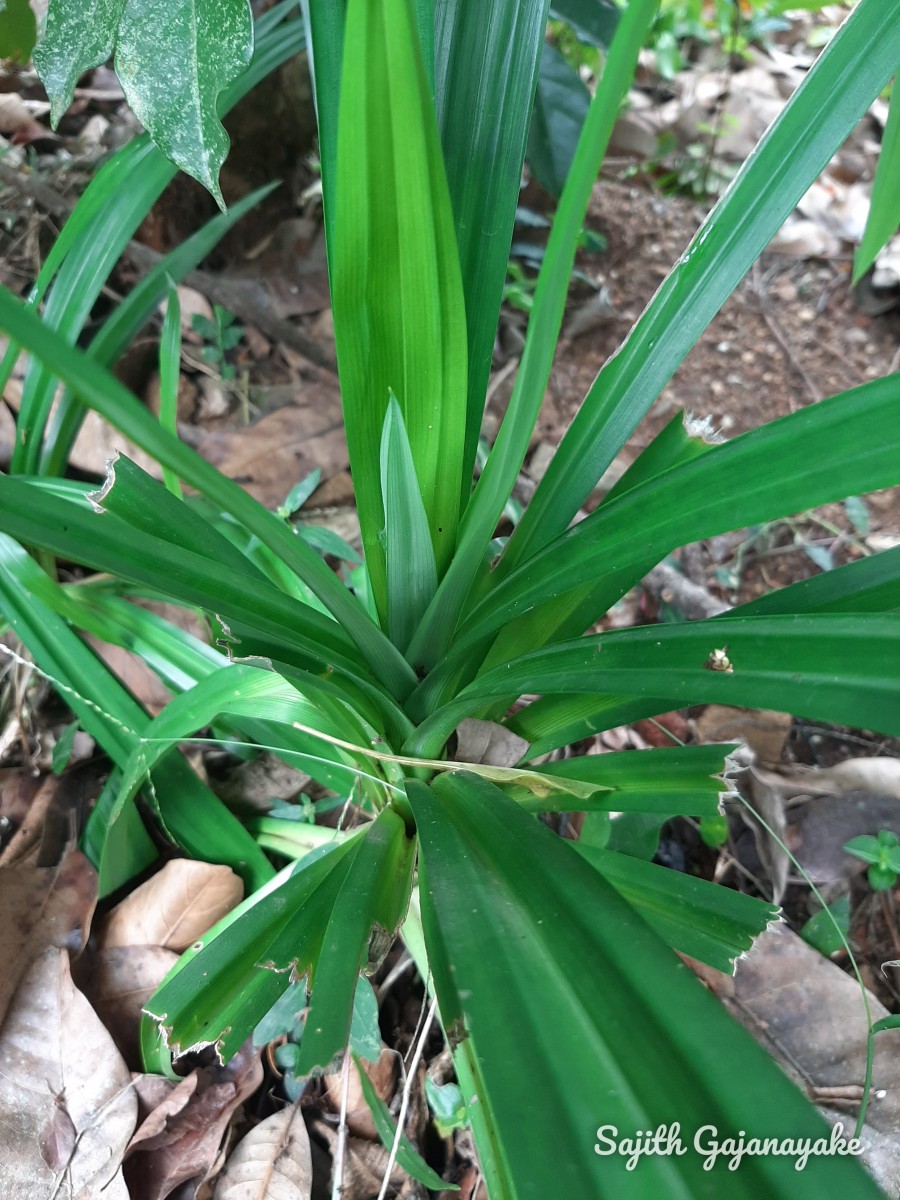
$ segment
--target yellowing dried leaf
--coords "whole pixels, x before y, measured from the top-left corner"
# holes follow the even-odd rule
[[[272,1115],[248,1133],[235,1148],[217,1182],[213,1200],[309,1200],[312,1187],[312,1164],[309,1138],[298,1104]]]
[[[0,1193],[12,1197],[48,1197],[57,1193],[80,1200],[126,1196],[121,1174],[122,1155],[136,1123],[137,1105],[129,1072],[102,1023],[72,981],[67,952],[51,946],[42,953],[26,975],[0,1029],[0,1122],[4,1130],[4,1151],[0,1159]]]
[[[183,859],[176,859],[166,864],[163,869],[129,895],[112,910],[100,936],[100,946],[105,949],[118,946],[159,946],[182,952],[243,899],[243,886],[239,878],[227,867]]]

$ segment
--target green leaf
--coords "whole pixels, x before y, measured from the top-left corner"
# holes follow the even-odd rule
[[[332,260],[332,287],[336,343],[349,452],[367,564],[379,613],[386,621],[386,567],[380,537],[384,522],[378,450],[391,392],[403,413],[438,570],[443,571],[452,553],[464,487],[462,469],[466,415],[466,337],[462,287],[448,191],[433,110],[409,0],[350,0],[345,41],[337,161],[338,174]]]
[[[469,478],[474,464],[519,195],[527,136],[548,12],[548,0],[438,0],[435,4],[435,103],[454,218],[464,290],[468,346],[468,385],[464,477]]]
[[[862,238],[854,256],[852,283],[857,283],[874,262],[879,253],[897,231],[900,221],[900,91],[895,80],[890,103],[888,118],[883,135],[881,148],[872,189],[870,208]]]
[[[441,1136],[447,1136],[456,1129],[463,1128],[468,1124],[467,1111],[459,1085],[453,1082],[440,1085],[436,1084],[430,1075],[425,1076],[425,1094],[434,1115],[436,1125]]]
[[[879,863],[881,856],[881,845],[878,838],[868,835],[864,835],[850,839],[843,847],[844,851],[868,863]]]
[[[81,74],[105,62],[112,56],[126,0],[50,0],[44,34],[34,52],[34,63],[51,102],[51,123],[55,127],[72,102],[75,86]]]
[[[385,558],[387,610],[387,632],[393,643],[401,649],[406,648],[437,587],[437,573],[426,513],[422,500],[403,416],[396,398],[392,395],[385,417],[380,456],[382,496],[385,524],[381,535]]]
[[[626,1200],[686,1200],[727,1194],[731,1200],[819,1198],[824,1188],[875,1200],[879,1190],[859,1164],[842,1157],[812,1159],[801,1173],[788,1158],[769,1155],[743,1159],[740,1171],[729,1171],[721,1157],[709,1172],[691,1146],[694,1131],[705,1125],[760,1136],[827,1138],[828,1128],[809,1103],[749,1035],[734,1022],[627,903],[573,848],[487,783],[458,775],[439,779],[430,787],[414,781],[407,788],[421,838],[420,891],[426,944],[445,1029],[478,1066],[478,1107],[486,1113],[508,1166],[509,1195],[519,1198],[561,1195]],[[637,1170],[627,1171],[623,1158],[596,1154],[599,1128],[615,1126],[623,1138],[679,1121],[687,1153],[644,1158]],[[553,1113],[553,1154],[548,1154],[546,1113]]]
[[[333,0],[325,5],[315,0],[299,0],[307,37],[309,62],[313,83],[318,131],[323,193],[323,212],[329,268],[331,274],[333,256],[336,182],[337,178],[337,146],[338,120],[347,0]]]
[[[385,1102],[378,1094],[357,1057],[356,1062],[362,1092],[382,1144],[388,1150],[392,1148],[396,1135],[396,1122]],[[445,1183],[428,1165],[415,1149],[407,1136],[402,1133],[397,1154],[397,1163],[412,1177],[430,1189],[441,1193],[460,1190],[458,1185]]]
[[[141,1029],[142,1053],[147,1070],[167,1070],[170,1054],[176,1055],[213,1044],[225,1062],[235,1054],[294,979],[302,978],[318,959],[327,922],[337,893],[359,845],[358,837],[314,853],[287,868],[230,912],[181,957],[145,1006]]]
[[[669,946],[723,972],[732,973],[738,957],[750,950],[754,939],[779,917],[778,906],[638,858],[576,842],[576,848],[648,922]]]
[[[614,752],[596,755],[580,755],[543,765],[537,770],[553,778],[575,779],[611,789],[598,798],[600,805],[610,812],[643,812],[663,814],[667,817],[682,815],[700,817],[717,815],[722,795],[728,788],[723,776],[728,764],[726,755],[737,747],[710,745]],[[548,809],[549,801],[545,800],[542,812]]]
[[[70,344],[75,344],[118,257],[177,169],[144,135],[133,140],[104,164],[93,178],[52,246],[29,299],[36,306],[49,290],[43,310],[44,324],[58,330]],[[52,422],[46,446],[42,442],[54,399],[56,383],[38,355],[26,371],[13,462],[14,471],[35,471],[39,462],[44,473],[61,473],[80,421],[81,406],[66,393]],[[257,21],[258,41],[251,67],[222,96],[222,113],[226,113],[254,85],[303,47],[301,23],[283,23],[292,0],[283,0]],[[178,279],[178,263],[197,250],[198,242],[192,239],[159,266],[173,265],[172,276]],[[13,343],[4,358],[0,377],[8,380],[21,348]],[[145,303],[148,297],[140,284],[133,302]],[[133,311],[130,296],[121,307],[123,318]],[[117,328],[117,311],[109,320]],[[221,236],[222,226],[212,226]],[[148,316],[156,310],[153,302]],[[244,209],[244,200],[235,209]]]
[[[0,58],[13,60],[24,64],[28,62],[35,44],[36,36],[36,24],[34,12],[30,6],[29,0],[6,0],[0,13]]]
[[[307,993],[305,983],[301,981],[289,985],[287,989],[255,1027],[253,1034],[254,1045],[263,1046],[285,1035],[298,1039],[302,1035],[303,1021],[302,1015],[307,1003]]]
[[[531,170],[541,184],[556,198],[560,196],[573,161],[578,141],[590,104],[590,93],[578,74],[555,47],[546,42],[543,51],[526,154]]]
[[[566,21],[580,40],[604,49],[610,46],[619,18],[619,10],[608,0],[552,0],[550,7],[551,16]]]
[[[13,338],[32,352],[78,394],[83,403],[101,413],[133,441],[179,475],[182,480],[201,491],[253,533],[307,583],[331,611],[339,613],[343,628],[372,652],[380,677],[387,687],[406,693],[415,677],[407,664],[324,562],[275,516],[167,431],[161,429],[157,421],[118,380],[48,330],[37,316],[8,293],[0,290],[0,327],[10,332]],[[157,578],[166,578],[165,567]],[[308,608],[310,619],[316,615]]]
[[[371,1062],[377,1062],[381,1054],[382,1046],[378,1015],[378,1003],[372,985],[365,976],[359,976],[353,1002],[352,1015],[349,1038],[349,1046],[354,1054]]]
[[[504,574],[566,529],[579,507],[717,311],[894,72],[900,59],[900,26],[891,7],[880,0],[861,0],[819,58],[679,260],[622,346],[597,377],[509,543],[500,572]]]
[[[249,0],[183,0],[176,5],[160,0],[51,0],[45,35],[35,53],[35,62],[51,100],[51,117],[54,128],[71,101],[79,74],[106,61],[115,50],[116,70],[130,106],[164,153],[176,164],[207,187],[224,209],[217,177],[230,143],[219,121],[217,103],[221,92],[240,75],[250,62],[254,40]]]
[[[51,759],[51,769],[54,775],[61,775],[67,766],[73,749],[75,736],[79,727],[78,721],[74,721],[67,725],[53,747]]]
[[[299,510],[317,488],[321,478],[321,468],[316,468],[295,485],[287,495],[283,504],[279,509],[279,515],[289,517]]]
[[[643,716],[686,704],[709,702],[786,710],[809,718],[900,733],[900,696],[897,691],[895,664],[900,653],[900,617],[893,615],[857,615],[813,614],[703,620],[676,625],[648,626],[578,639],[537,651],[481,675],[454,700],[422,724],[403,750],[428,756],[441,746],[463,718],[493,699],[537,692],[566,694],[579,691],[644,700]],[[615,702],[603,714],[602,728],[622,723]],[[716,668],[716,652],[725,649],[733,670]]]
[[[858,492],[884,488],[900,481],[900,425],[894,420],[900,389],[900,376],[894,375],[835,396],[742,435],[656,477],[606,505],[525,562],[474,610],[468,624],[470,640],[497,628],[500,623],[548,599],[563,597],[578,584],[606,582],[594,592],[598,616],[647,570],[675,548],[747,524],[759,523]],[[554,614],[569,615],[565,601],[549,610],[547,637],[552,632]]]
[[[844,504],[845,510],[856,532],[864,536],[870,531],[870,518],[868,508],[865,500],[857,496],[850,496],[845,499]]]
[[[850,919],[850,902],[849,895],[844,895],[827,908],[823,908],[807,921],[800,931],[800,936],[810,945],[827,957],[845,949],[846,942],[849,937]]]
[[[47,673],[75,713],[82,728],[95,739],[121,768],[126,764],[149,720],[143,709],[96,656],[56,614],[54,599],[61,590],[23,549],[4,536],[0,540],[0,609],[32,654],[39,669]],[[153,772],[150,799],[170,836],[192,856],[231,866],[253,888],[273,875],[267,859],[229,810],[207,789],[181,756],[175,756]],[[91,813],[83,839],[85,850],[100,873],[100,896],[108,895],[155,859],[157,853],[133,804],[125,806],[111,838],[109,820],[115,804],[119,779]]]
[[[181,308],[177,290],[173,285],[168,292],[166,311],[160,343],[160,384],[159,421],[173,436],[177,436],[177,407],[181,361]],[[163,468],[163,475],[166,486],[173,496],[182,499],[182,489],[177,476],[167,468]]]
[[[636,0],[627,10],[618,30],[616,47],[609,57],[582,133],[580,144],[555,218],[537,284],[535,301],[513,394],[500,430],[465,514],[456,555],[410,647],[411,661],[429,666],[443,658],[473,582],[483,567],[485,554],[521,468],[547,386],[563,316],[578,241],[592,191],[622,99],[630,85],[639,52],[656,11],[656,0]],[[468,233],[474,239],[477,222]],[[494,336],[492,325],[489,352]]]
[[[218,95],[249,65],[253,43],[253,27],[249,0],[185,0],[173,6],[165,0],[126,0],[116,43],[115,66],[129,105],[165,155],[208,189],[225,211],[217,176],[228,152],[229,140],[218,118]]]
[[[311,1004],[301,1046],[299,1073],[305,1074],[316,1067],[327,1067],[334,1055],[347,1044],[352,1020],[353,1000],[360,972],[374,972],[390,947],[408,908],[416,843],[409,837],[403,820],[393,811],[385,808],[361,836],[358,849],[334,903],[316,967],[312,975]]]
[[[759,615],[794,612],[884,612],[900,609],[900,546],[865,558],[831,571],[768,593],[729,611],[722,617]]]

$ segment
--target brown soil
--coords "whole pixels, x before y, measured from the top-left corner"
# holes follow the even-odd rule
[[[716,428],[729,438],[838,392],[854,387],[897,368],[900,349],[900,309],[875,318],[860,311],[849,288],[850,256],[838,261],[811,261],[768,253],[745,279],[708,328],[629,441],[620,463],[626,467],[678,409],[684,408],[699,416],[710,416]],[[540,440],[558,442],[599,369],[619,345],[695,232],[705,213],[693,200],[661,194],[636,184],[609,180],[596,187],[587,224],[608,238],[608,248],[601,257],[586,258],[580,266],[608,288],[614,313],[583,334],[562,343],[539,425]],[[874,495],[870,502],[873,529],[900,530],[900,489]]]

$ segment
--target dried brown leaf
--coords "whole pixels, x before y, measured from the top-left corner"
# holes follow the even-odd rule
[[[266,415],[253,425],[231,432],[212,432],[205,435],[197,449],[225,474],[237,481],[266,507],[275,507],[282,503],[292,484],[316,468],[321,468],[324,480],[345,469],[349,460],[341,416],[339,394],[332,385],[317,384],[304,386],[302,404],[281,408]]]
[[[372,1115],[363,1093],[357,1066],[351,1060],[346,1112],[346,1124],[351,1133],[359,1137],[377,1141],[378,1135]],[[393,1097],[396,1085],[397,1053],[385,1046],[376,1062],[363,1061],[363,1068],[379,1097],[388,1104]],[[327,1073],[324,1077],[325,1094],[329,1105],[336,1114],[341,1110],[343,1088],[343,1076],[341,1071]]]
[[[243,886],[239,878],[228,867],[184,859],[177,859],[169,862],[155,875],[135,890],[111,911],[100,935],[100,945],[105,949],[120,946],[156,946],[182,952],[243,899]]]
[[[309,1200],[312,1187],[312,1163],[309,1137],[298,1104],[270,1116],[246,1135],[231,1154],[216,1185],[214,1200]]]
[[[157,946],[115,946],[100,950],[92,955],[88,991],[92,1003],[130,1066],[140,1065],[139,1032],[142,1008],[178,959],[177,953]]]
[[[102,1023],[72,981],[67,952],[51,946],[42,953],[25,976],[0,1030],[0,1120],[4,1128],[4,1153],[0,1162],[0,1189],[4,1195],[31,1200],[50,1196],[63,1177],[67,1188],[61,1193],[82,1200],[98,1196],[126,1196],[121,1176],[122,1157],[136,1120],[137,1102],[126,1067]]]
[[[125,1174],[132,1200],[162,1200],[188,1181],[200,1182],[208,1178],[219,1168],[222,1147],[236,1110],[260,1085],[264,1076],[259,1052],[249,1041],[226,1066],[205,1068],[196,1071],[179,1085],[148,1118],[137,1131],[127,1151]]]
[[[66,947],[78,953],[85,944],[88,927],[97,899],[97,876],[92,866],[80,851],[70,846],[59,865],[51,867],[38,866],[38,849],[34,848],[26,858],[10,866],[0,867],[0,961],[4,965],[0,975],[0,1022],[6,1013],[18,985],[29,965],[48,947]]]

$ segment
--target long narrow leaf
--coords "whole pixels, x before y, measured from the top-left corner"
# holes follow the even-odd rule
[[[563,314],[579,233],[621,101],[631,81],[637,57],[656,9],[655,0],[635,0],[625,13],[590,110],[554,223],[538,281],[534,306],[513,395],[493,449],[464,516],[458,550],[410,649],[412,661],[433,665],[446,649],[469,591],[522,464],[546,388]]]
[[[462,287],[451,210],[438,135],[410,0],[349,0],[345,40],[337,160],[332,287],[337,352],[351,464],[368,569],[379,613],[386,618],[384,551],[379,538],[384,523],[377,451],[390,395],[395,394],[403,413],[439,572],[444,571],[454,548],[463,486],[462,466],[466,416],[466,337]]]
[[[880,0],[860,0],[694,238],[615,357],[600,371],[508,546],[503,567],[504,574],[563,531],[625,441],[717,311],[894,72],[900,59],[900,26],[893,6]]]
[[[854,255],[853,282],[857,282],[873,263],[883,247],[888,243],[900,226],[900,92],[895,81],[871,194],[870,209],[862,239]]]
[[[49,290],[43,313],[45,322],[74,344],[117,259],[142,220],[178,170],[145,135],[128,144],[100,169],[79,201],[50,252],[31,297],[37,304]],[[259,37],[252,65],[221,98],[223,115],[260,80],[303,47],[303,30],[298,21],[281,26],[288,9],[282,3],[258,21]],[[13,471],[35,471],[42,449],[43,432],[53,404],[55,382],[38,355],[26,374],[13,459]],[[3,365],[11,370],[18,348],[11,346]]]
[[[159,426],[152,416],[116,378],[46,328],[37,316],[5,291],[0,291],[0,325],[18,342],[30,350],[73,390],[84,404],[107,418],[125,435],[234,517],[275,551],[309,585],[354,640],[391,691],[402,695],[408,691],[415,676],[400,654],[378,630],[358,602],[348,592],[322,559],[284,524],[192,450]]]
[[[311,1006],[301,1045],[298,1074],[305,1074],[315,1067],[327,1067],[334,1055],[347,1044],[351,1026],[353,1000],[361,970],[373,971],[385,956],[405,915],[409,900],[416,845],[406,830],[403,820],[393,811],[386,808],[366,830],[335,902],[317,964],[313,969]]]
[[[660,711],[660,696],[669,706],[708,702],[786,709],[811,718],[871,728],[890,733],[900,732],[900,696],[896,684],[896,665],[900,658],[900,618],[896,614],[844,616],[831,613],[704,620],[677,625],[651,626],[587,637],[532,653],[481,676],[419,728],[404,752],[432,756],[461,720],[494,699],[533,692],[568,694],[579,691],[644,699],[646,716]],[[621,723],[612,708],[607,727]]]
[[[437,573],[425,509],[421,499],[415,467],[403,417],[397,399],[392,396],[385,418],[381,444],[381,480],[385,525],[382,535],[386,575],[387,631],[393,643],[404,650],[437,588]]]
[[[852,494],[887,487],[900,481],[900,423],[895,419],[900,392],[900,374],[895,374],[811,406],[743,435],[657,477],[598,510],[507,577],[474,611],[468,623],[468,637],[476,638],[536,604],[563,597],[578,584],[609,582],[597,597],[598,616],[652,566],[673,549],[742,525],[765,521]],[[551,624],[555,613],[568,616],[564,600],[550,612]]]
[[[172,281],[178,282],[204,259],[231,228],[270,193],[277,184],[269,184],[252,192],[230,208],[227,214],[220,213],[163,258],[129,293],[107,318],[88,349],[90,356],[106,367],[115,363],[148,320],[153,316]],[[42,474],[57,475],[63,470],[84,415],[84,409],[69,391],[60,398],[47,423],[39,467]]]
[[[723,972],[732,973],[737,959],[751,949],[754,939],[779,918],[778,906],[723,887],[718,884],[620,853],[576,843],[579,853],[639,912],[666,943],[675,949]]]
[[[125,766],[150,718],[110,672],[42,599],[47,591],[59,588],[26,553],[9,538],[0,539],[0,600],[4,613],[31,652],[40,669],[52,677],[81,722],[119,766]],[[264,855],[224,805],[202,783],[183,758],[177,756],[153,772],[151,793],[156,810],[169,833],[190,855],[232,866],[251,887],[259,886],[273,873]],[[133,805],[123,810],[114,841],[110,843],[105,811],[98,807],[91,816],[85,836],[86,847],[93,847],[93,860],[100,873],[100,895],[110,894],[156,855]]]
[[[435,103],[454,217],[465,299],[468,346],[468,393],[464,474],[470,477],[475,458],[521,180],[523,160],[547,18],[548,0],[435,0]]]
[[[726,1194],[732,1200],[817,1198],[826,1190],[876,1200],[880,1192],[859,1164],[844,1158],[814,1159],[799,1173],[791,1160],[775,1156],[744,1158],[739,1171],[730,1171],[721,1157],[709,1171],[690,1143],[700,1126],[746,1131],[747,1136],[828,1138],[828,1127],[767,1055],[720,1007],[627,903],[578,853],[488,783],[458,775],[408,787],[422,843],[420,874],[424,933],[444,1025],[454,1040],[468,1042],[480,1070],[478,1104],[488,1112],[508,1162],[511,1194],[521,1200],[559,1195],[600,1200],[686,1200]],[[625,1138],[678,1120],[686,1153],[646,1157],[630,1172],[623,1157],[603,1155],[599,1132]],[[734,1086],[722,1087],[722,1063],[727,1061]],[[663,1045],[666,1053],[645,1053]]]

